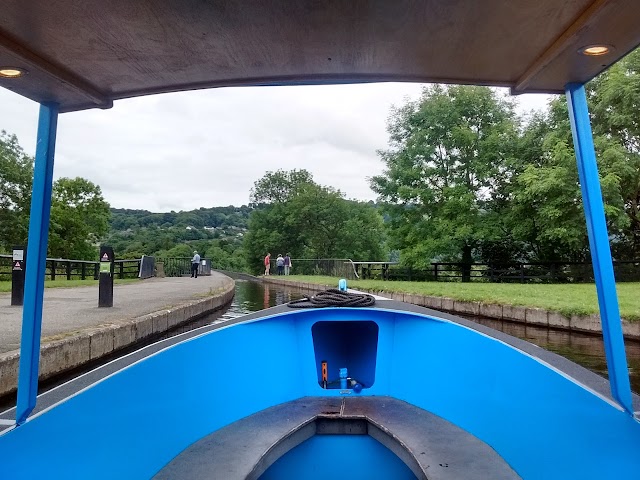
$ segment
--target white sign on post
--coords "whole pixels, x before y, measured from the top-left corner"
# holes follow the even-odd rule
[[[24,259],[24,250],[13,250],[13,261],[23,261]]]

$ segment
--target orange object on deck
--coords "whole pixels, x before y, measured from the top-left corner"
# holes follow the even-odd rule
[[[327,361],[323,361],[321,362],[322,368],[322,382],[323,388],[327,389],[328,377],[328,366]]]

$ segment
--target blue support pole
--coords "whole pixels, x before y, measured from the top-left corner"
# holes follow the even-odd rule
[[[54,156],[58,113],[58,104],[42,104],[40,108],[37,138],[27,251],[27,260],[18,382],[16,424],[20,425],[24,423],[36,404],[38,383],[43,297],[52,189]]]
[[[584,85],[578,84],[567,84],[566,94],[581,187],[591,254],[600,312],[605,351],[612,396],[627,412],[633,415],[633,408],[628,369],[610,248],[600,184]]]

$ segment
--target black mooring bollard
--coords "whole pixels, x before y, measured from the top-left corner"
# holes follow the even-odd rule
[[[24,289],[26,265],[26,254],[25,256],[26,249],[22,246],[17,246],[13,248],[12,263],[12,280],[11,303],[12,306],[19,306],[23,305],[24,299]]]
[[[113,248],[108,246],[100,246],[100,260],[99,283],[99,307],[113,307],[113,285],[114,263],[114,257]]]

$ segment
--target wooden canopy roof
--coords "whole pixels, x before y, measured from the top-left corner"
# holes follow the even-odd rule
[[[22,78],[0,78],[0,85],[39,102],[57,102],[62,112],[98,107],[109,108],[113,100],[156,93],[223,86],[394,81],[464,83],[507,86],[515,93],[536,92],[562,92],[568,82],[586,82],[640,44],[640,0],[167,0],[2,0],[0,8],[0,66],[20,67],[28,72]],[[594,44],[609,44],[612,52],[603,56],[585,56],[579,49]]]

